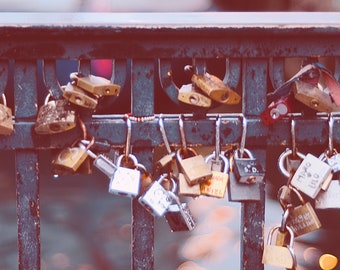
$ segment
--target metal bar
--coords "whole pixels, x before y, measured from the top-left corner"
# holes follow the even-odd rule
[[[254,202],[246,202],[241,204],[241,232],[242,236],[241,243],[241,269],[246,270],[260,270],[264,269],[264,265],[262,264],[263,242],[265,209],[265,195],[264,191],[265,183],[261,184],[261,200]],[[243,112],[245,116],[258,116],[265,108],[265,102],[267,71],[267,59],[246,59],[243,63]],[[265,160],[265,150],[258,150],[256,157]]]
[[[33,269],[40,269],[40,215],[38,166],[38,155],[36,150],[17,150],[15,151],[17,194],[17,212],[18,234],[18,265],[20,270]],[[14,92],[15,97],[16,119],[19,121],[24,121],[36,116],[37,110],[37,94],[36,71],[36,62],[24,62],[18,61],[15,63],[14,76],[14,83],[15,87]],[[20,134],[26,136],[31,133]]]
[[[154,246],[154,217],[139,203],[137,199],[133,199],[132,204],[132,269],[137,270],[150,270],[154,269],[154,256],[153,252]],[[150,116],[154,115],[154,79],[155,65],[153,60],[141,60],[137,59],[132,61],[131,68],[131,91],[132,98],[131,105],[132,115],[136,117]],[[152,148],[137,148],[138,150],[134,151],[139,161],[152,173],[152,160],[153,156]],[[146,130],[142,129],[144,134],[147,134]],[[143,141],[143,136],[138,138]],[[136,132],[134,128],[132,132]]]

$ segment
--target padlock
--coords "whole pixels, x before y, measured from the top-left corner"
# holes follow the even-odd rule
[[[187,85],[182,85],[178,92],[178,100],[184,103],[200,107],[209,108],[211,105],[211,99],[202,94],[197,91],[195,87],[191,84],[185,84]]]
[[[264,246],[263,254],[262,259],[262,263],[268,265],[290,269],[295,268],[297,264],[295,255],[294,250],[294,234],[292,230],[289,226],[285,226],[290,235],[290,241],[289,245],[285,246],[275,245],[271,243],[273,238],[274,232],[280,229],[280,225],[276,227],[273,227],[270,231],[268,235],[267,242]]]
[[[86,149],[83,148],[78,146],[74,146],[72,147],[68,147],[64,149],[56,155],[56,156],[52,161],[52,171],[54,175],[70,174],[75,173],[81,165],[86,159],[88,155]]]
[[[116,84],[111,83],[111,81],[105,78],[93,75],[83,76],[82,74],[75,72],[74,72],[70,74],[70,78],[74,83],[76,86],[88,92],[96,95],[105,96],[119,95],[120,91],[120,86]]]
[[[212,99],[220,103],[232,105],[235,105],[239,103],[241,99],[241,97],[227,85],[223,83],[223,81],[217,77],[206,72],[203,74],[193,74],[191,79],[192,83],[198,87],[198,88]]]
[[[340,171],[340,155],[334,147],[331,153],[330,152],[328,149],[323,153],[319,156],[319,159],[326,162],[326,163],[330,165],[334,174]]]
[[[340,106],[338,106],[333,102],[331,97],[324,89],[320,89],[316,86],[312,84],[305,82],[301,80],[298,80],[292,84],[294,96],[297,100],[309,107],[317,111],[330,113],[331,112],[336,112],[340,111]]]
[[[123,154],[117,158],[117,168],[115,172],[111,177],[109,187],[109,193],[115,194],[117,195],[126,196],[134,198],[138,196],[140,192],[141,173],[140,170],[136,169],[138,162],[136,164],[135,161],[136,159],[134,155],[130,154],[127,157]],[[135,164],[133,168],[129,165],[123,163],[126,162]]]
[[[306,202],[296,188],[290,186],[290,188],[293,192],[290,194],[295,194],[300,204],[298,205],[293,205],[293,209],[289,215],[287,221],[287,225],[290,226],[293,231],[295,236],[299,236],[316,230],[321,228],[321,223],[313,207],[310,202]],[[282,207],[285,209],[287,207]]]
[[[203,156],[198,154],[193,148],[186,148],[186,150],[183,148],[179,148],[176,153],[177,160],[181,171],[184,175],[189,185],[193,185],[201,183],[206,181],[211,178],[212,174],[211,170],[207,164],[206,164]]]
[[[146,168],[143,164],[137,163],[136,165],[136,169],[140,171],[141,175],[140,182],[140,194],[143,194],[151,185],[153,181],[152,179],[152,175]]]
[[[138,202],[145,207],[145,209],[155,216],[160,217],[164,215],[173,201],[173,199],[168,190],[167,190],[162,186],[162,182],[168,180],[168,174],[166,173],[160,176],[157,180],[153,182],[147,190],[138,198]],[[176,192],[177,187],[175,182],[171,177],[172,187],[171,192]]]
[[[277,102],[272,102],[260,115],[260,117],[264,124],[269,125],[276,123],[284,117],[291,112],[291,106],[292,108],[291,101],[291,95],[280,98]]]
[[[338,180],[332,180],[328,189],[324,191],[320,191],[320,192],[315,199],[315,208],[318,209],[339,209],[340,207],[340,181]]]
[[[289,245],[290,239],[290,234],[288,230],[287,229],[287,224],[288,218],[290,214],[293,209],[293,207],[292,205],[288,205],[288,206],[284,211],[282,214],[281,225],[279,229],[277,231],[275,243],[276,246],[285,246]]]
[[[174,193],[170,191],[169,193],[175,203],[170,205],[167,210],[164,216],[172,232],[181,231],[191,231],[195,228],[196,224],[196,222],[190,211],[188,204],[184,202],[182,204],[180,201],[178,196]]]
[[[185,177],[183,173],[179,173],[178,176],[178,194],[180,195],[196,197],[200,195],[201,195],[200,186],[200,184],[189,185],[189,184]]]
[[[98,101],[98,97],[89,93],[78,87],[69,82],[66,86],[62,86],[61,88],[63,92],[63,97],[70,102],[78,106],[83,107],[89,109],[94,109],[97,107]]]
[[[293,176],[291,181],[291,185],[308,196],[314,199],[320,191],[323,186],[327,186],[330,181],[331,181],[332,177],[332,170],[331,166],[309,153],[308,153],[298,168]]]
[[[214,153],[213,153],[205,158],[205,162],[211,167],[212,173],[212,177],[206,181],[200,184],[200,191],[202,195],[210,196],[220,198],[224,198],[227,187],[228,181],[229,162],[225,155],[220,154],[217,160]]]
[[[246,183],[251,184],[256,182],[260,182],[263,180],[265,173],[261,165],[248,149],[244,149],[244,154],[248,157],[241,157],[239,153],[240,153],[240,150],[236,150],[234,154],[234,172],[237,179],[240,183]]]
[[[44,105],[41,106],[39,110],[34,129],[36,133],[41,134],[53,134],[63,132],[71,129],[76,126],[76,115],[75,110],[72,109],[68,101],[64,99],[54,100],[50,100],[52,94],[48,94],[45,99]]]
[[[7,108],[7,103],[5,94],[2,94],[2,104],[0,104],[0,134],[3,135],[9,135],[13,132],[14,128],[12,117],[12,111],[8,106]]]

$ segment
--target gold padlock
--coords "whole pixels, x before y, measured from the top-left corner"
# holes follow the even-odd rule
[[[178,195],[191,196],[193,197],[201,195],[200,186],[199,184],[191,185],[189,185],[183,173],[179,173],[178,176]]]
[[[41,134],[51,134],[63,132],[71,129],[76,126],[76,116],[75,111],[70,108],[68,101],[64,99],[56,100],[50,100],[51,94],[48,94],[45,99],[44,103],[39,110],[34,129],[36,133]]]
[[[285,246],[280,246],[272,244],[272,239],[275,231],[279,230],[281,226],[276,226],[278,227],[273,227],[270,231],[268,235],[267,242],[264,246],[264,249],[262,259],[262,263],[268,265],[290,269],[295,269],[296,265],[297,265],[296,258],[293,247],[294,243],[294,234],[292,230],[289,226],[285,226],[290,235],[290,241],[289,245]]]
[[[97,107],[98,101],[98,97],[94,95],[85,91],[81,88],[69,82],[66,86],[62,86],[61,88],[63,92],[63,97],[70,102],[76,105],[86,108],[90,109],[94,109]]]
[[[238,94],[225,84],[217,77],[206,72],[203,74],[193,74],[191,79],[194,84],[202,91],[212,99],[220,103],[232,105],[238,104],[242,98]]]
[[[179,89],[178,94],[178,100],[184,103],[201,107],[208,108],[211,106],[211,99],[200,93],[198,91],[195,87],[195,86],[191,84],[186,84],[188,85],[184,85]]]
[[[292,90],[294,94],[295,99],[296,99],[307,106],[317,111],[330,113],[331,112],[336,112],[340,111],[340,106],[338,106],[332,101],[331,96],[322,89],[320,89],[313,84],[307,83],[301,80],[297,80],[292,86]]]
[[[105,96],[119,95],[120,91],[120,86],[116,84],[111,83],[111,81],[105,78],[93,75],[83,76],[80,74],[76,72],[70,74],[70,79],[75,82],[75,85],[81,88],[86,91],[96,95]]]
[[[13,131],[14,127],[13,124],[12,115],[12,111],[8,106],[7,108],[7,103],[5,94],[2,94],[2,100],[3,104],[0,104],[0,134],[3,135],[10,135]]]

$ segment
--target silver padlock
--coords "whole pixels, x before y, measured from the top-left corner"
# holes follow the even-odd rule
[[[294,157],[294,151],[288,148],[279,156],[278,163],[279,170],[285,177],[290,178],[291,175],[295,173],[297,169],[300,165],[302,161],[305,157],[305,155],[297,151],[296,152]]]
[[[162,182],[168,180],[168,174],[166,173],[160,176],[156,181],[154,181],[144,194],[141,195],[138,199],[139,203],[145,207],[147,211],[149,211],[152,215],[160,217],[164,215],[173,201],[173,199],[168,190],[167,190],[162,186]],[[172,187],[171,192],[175,192],[177,187],[175,182],[171,177]]]
[[[123,159],[127,157],[123,154],[117,158],[117,169],[111,177],[109,187],[109,192],[113,194],[124,196],[132,197],[133,198],[139,195],[140,187],[141,175],[140,171],[136,167],[137,163],[134,163],[136,168],[130,168],[121,166]],[[131,162],[135,162],[136,158],[130,153],[127,158],[133,161]]]
[[[315,208],[318,209],[339,209],[340,207],[340,181],[338,180],[332,180],[329,187],[326,191],[320,191],[320,192],[315,199]]]
[[[308,153],[298,168],[293,176],[290,184],[294,187],[308,196],[313,199],[315,199],[317,195],[320,191],[323,185],[325,185],[331,181],[333,175],[331,166],[309,153]]]
[[[328,164],[332,167],[332,172],[335,173],[339,172],[340,170],[340,155],[334,147],[332,151],[331,154],[329,150],[327,150],[319,156],[319,159],[326,162]]]
[[[265,173],[261,165],[248,149],[244,149],[244,153],[248,157],[244,157],[240,155],[240,150],[236,150],[234,153],[234,172],[236,177],[240,183],[246,183],[251,184],[256,182],[260,182],[263,180]]]
[[[165,214],[165,218],[170,227],[170,228],[172,232],[181,231],[190,231],[194,229],[196,225],[196,222],[194,218],[191,213],[187,203],[181,203],[178,196],[174,193],[170,191],[169,193],[175,203],[170,205],[166,213]]]

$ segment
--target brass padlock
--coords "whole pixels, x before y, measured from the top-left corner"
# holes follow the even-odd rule
[[[105,78],[93,75],[84,76],[79,73],[75,72],[70,74],[70,78],[75,84],[77,86],[88,92],[96,95],[105,96],[119,95],[120,91],[120,86],[116,84],[111,83],[111,81]]]
[[[12,117],[12,111],[8,106],[7,108],[7,103],[5,94],[2,94],[2,104],[0,104],[0,134],[3,135],[10,135],[13,131],[14,129]]]
[[[206,181],[200,184],[200,191],[202,195],[210,196],[220,198],[224,198],[227,187],[229,175],[228,176],[229,168],[229,162],[225,155],[220,154],[217,161],[215,155],[213,152],[212,154],[206,157],[205,160],[206,163],[211,166],[212,173],[212,177]]]
[[[297,100],[311,108],[317,111],[330,113],[331,112],[336,112],[340,111],[340,106],[337,106],[332,100],[330,95],[323,90],[325,89],[320,89],[313,84],[307,83],[301,80],[298,80],[292,84],[294,96]]]
[[[181,203],[178,196],[174,193],[170,191],[169,193],[175,203],[170,205],[167,210],[164,216],[165,216],[166,221],[169,225],[172,232],[181,231],[190,231],[194,229],[196,225],[196,222],[194,218],[191,213],[187,203]]]
[[[187,104],[201,107],[208,108],[211,106],[211,99],[202,94],[197,91],[195,87],[191,84],[186,84],[188,85],[184,85],[179,89],[178,94],[178,100],[182,102]]]
[[[76,126],[76,115],[75,110],[71,109],[68,101],[64,99],[56,100],[50,100],[52,94],[48,94],[45,99],[44,103],[39,110],[34,129],[36,133],[41,134],[53,134],[63,132],[71,129]]]
[[[263,264],[290,269],[294,269],[297,265],[296,258],[294,251],[294,234],[291,228],[287,225],[286,228],[290,235],[290,241],[289,245],[285,246],[278,245],[274,245],[272,240],[275,232],[280,229],[280,225],[276,227],[273,227],[270,231],[268,235],[267,242],[264,246],[262,261]]]
[[[301,163],[300,165],[294,174],[291,181],[291,185],[311,198],[315,199],[315,198],[320,191],[323,186],[327,186],[331,180],[333,175],[331,166],[309,153],[308,153]]]
[[[290,226],[293,231],[295,236],[299,236],[313,231],[321,228],[321,223],[313,207],[310,203],[305,201],[300,193],[294,187],[290,187],[293,192],[290,194],[296,194],[298,199],[301,203],[298,205],[293,207],[293,209],[289,215],[287,221],[287,225]]]
[[[202,91],[212,99],[220,103],[232,105],[238,104],[242,98],[238,94],[225,84],[217,77],[206,72],[203,74],[193,74],[191,79],[194,85],[195,85]]]
[[[79,106],[90,109],[94,109],[97,107],[98,101],[98,97],[87,92],[77,86],[76,86],[69,82],[66,86],[62,86],[61,88],[63,92],[63,97],[70,102],[78,106]]]
[[[178,193],[179,195],[190,196],[195,197],[201,195],[200,186],[200,184],[190,185],[189,184],[185,177],[183,173],[179,173],[178,176]]]

